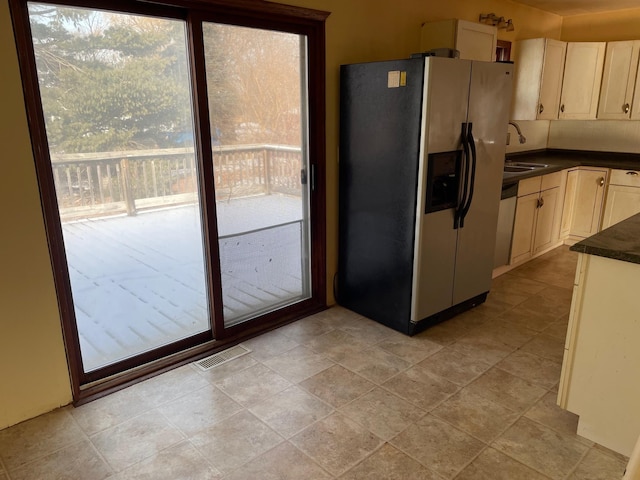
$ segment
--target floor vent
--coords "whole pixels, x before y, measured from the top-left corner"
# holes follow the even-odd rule
[[[251,352],[252,351],[240,345],[238,345],[217,353],[193,363],[201,370],[206,371],[234,359]]]

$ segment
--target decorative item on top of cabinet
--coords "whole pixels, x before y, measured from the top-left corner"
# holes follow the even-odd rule
[[[565,239],[565,244],[571,244],[597,233],[600,229],[600,224],[605,187],[608,176],[608,169],[589,167],[579,167],[568,172],[560,235]]]
[[[629,119],[631,115],[631,110],[636,82],[640,49],[640,40],[630,41],[608,42],[606,48],[606,52],[602,84],[597,117],[599,119]]]
[[[422,52],[438,48],[446,48],[457,49],[460,53],[460,59],[488,61],[489,62],[495,61],[495,56],[497,40],[497,27],[456,19],[441,21],[423,23],[421,31],[421,43],[420,48]]]
[[[560,238],[560,230],[561,210],[558,206],[562,198],[561,192],[566,180],[566,172],[555,172],[550,174],[523,180],[519,182],[513,233],[510,264],[519,263],[557,245]]]
[[[517,41],[516,48],[514,96],[512,104],[512,118],[516,120],[557,119],[558,117],[566,50],[567,46],[566,42],[542,38]]]
[[[567,44],[567,48],[560,101],[559,119],[592,119],[596,118],[604,61],[604,57],[606,46],[606,42],[571,42]]]
[[[640,171],[630,170],[612,170],[606,196],[602,225],[602,229],[607,228],[640,212]]]

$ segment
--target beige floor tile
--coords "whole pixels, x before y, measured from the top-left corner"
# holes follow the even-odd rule
[[[241,343],[242,345],[252,350],[250,356],[260,361],[279,355],[298,346],[298,342],[280,332],[279,329],[261,335]]]
[[[72,480],[80,479],[87,480],[103,480],[113,473],[111,469],[100,456],[89,441],[81,441],[33,462],[23,466],[11,472],[11,480],[61,480],[65,479]]]
[[[310,457],[331,474],[335,476],[339,475],[355,465],[371,453],[381,445],[382,441],[372,433],[355,422],[340,414],[336,413],[312,425],[295,436],[290,441],[297,447]]]
[[[382,387],[421,409],[428,411],[433,408],[460,389],[457,385],[439,376],[428,372],[419,366],[415,366],[384,383]]]
[[[306,392],[295,386],[293,386],[250,408],[251,412],[284,437],[289,438],[309,425],[333,412],[333,408]]]
[[[566,338],[567,330],[567,324],[561,321],[553,324],[546,328],[542,333],[544,334],[562,341],[563,344]]]
[[[5,473],[0,471],[0,480],[8,480],[8,478]]]
[[[593,444],[593,448],[599,451],[615,458],[626,464],[629,462],[629,457],[614,451],[608,448],[598,444]]]
[[[84,405],[68,410],[75,419],[84,432],[90,435],[111,427],[145,412],[152,408],[152,403],[148,401],[146,397],[142,397],[135,389],[127,388],[106,396]]]
[[[540,386],[534,385],[497,368],[492,368],[465,388],[470,392],[480,395],[494,402],[518,412],[523,412],[539,400],[547,391]]]
[[[90,439],[94,445],[115,471],[120,471],[158,453],[166,448],[182,441],[186,438],[177,428],[173,426],[157,411],[151,411],[142,415],[129,420],[116,426],[93,435]]]
[[[561,370],[561,363],[556,361],[549,360],[520,350],[517,350],[495,366],[531,383],[547,388],[551,388],[559,382]]]
[[[475,307],[458,314],[444,322],[451,325],[456,325],[465,329],[471,330],[484,324],[492,318],[483,313],[481,309]]]
[[[354,319],[362,318],[362,316],[339,305],[335,305],[330,308],[319,313],[313,317],[332,328],[338,328],[345,325],[345,324]]]
[[[502,306],[504,309],[507,306],[515,306],[523,302],[529,298],[531,294],[524,294],[509,290],[497,288],[492,285],[492,287],[487,298],[488,306],[492,306],[493,304]]]
[[[352,372],[339,365],[335,365],[308,379],[303,381],[299,385],[306,390],[336,408],[354,400],[374,388],[375,384]]]
[[[411,366],[409,362],[376,346],[371,346],[366,349],[350,351],[341,356],[338,362],[346,368],[377,384],[381,384],[398,373],[405,370]]]
[[[538,424],[526,418],[521,418],[492,444],[493,447],[553,479],[563,479],[569,474],[582,458],[589,448],[583,444],[569,437],[558,433],[544,426]]]
[[[392,445],[406,453],[445,478],[451,478],[476,456],[485,446],[482,442],[429,414],[414,424],[390,441]]]
[[[234,400],[246,407],[253,405],[291,386],[291,382],[277,374],[262,364],[258,364],[226,378],[215,383],[215,385]]]
[[[153,407],[158,406],[176,399],[207,386],[208,380],[202,376],[190,365],[185,365],[176,369],[137,384],[129,388],[132,392],[146,399]]]
[[[522,346],[521,351],[539,356],[555,362],[562,363],[564,352],[564,339],[560,339],[547,335],[543,333],[533,338],[529,342]]]
[[[558,321],[560,315],[543,313],[532,309],[523,307],[523,303],[505,312],[500,316],[503,321],[509,324],[527,328],[539,333]]]
[[[209,385],[201,389],[179,399],[158,407],[158,411],[187,436],[191,436],[214,425],[240,411],[243,407],[225,394],[214,385]]]
[[[341,330],[332,330],[325,334],[318,336],[303,345],[309,348],[315,352],[323,355],[334,361],[338,361],[347,353],[356,352],[370,347],[369,344],[346,332]]]
[[[485,362],[480,358],[457,351],[450,348],[446,347],[418,364],[424,369],[460,386],[464,386],[489,369],[491,365]]]
[[[332,477],[309,458],[288,442],[284,442],[273,449],[265,453],[236,470],[232,473],[224,478],[224,480],[249,480],[253,479],[260,480],[320,480],[331,479]]]
[[[16,469],[20,466],[50,454],[86,438],[69,412],[72,407],[66,407],[21,423],[12,427],[0,431],[0,457],[5,467],[9,471]]]
[[[235,359],[216,366],[206,371],[197,370],[200,375],[211,383],[214,383],[247,369],[258,364],[256,360],[249,355],[246,354]],[[192,368],[197,369],[197,366]]]
[[[486,443],[491,442],[517,420],[520,414],[476,394],[463,390],[444,402],[432,411],[431,414],[453,425]]]
[[[589,451],[584,459],[580,463],[573,473],[570,475],[568,480],[606,480],[621,479],[625,470],[627,462],[598,450],[594,448]]]
[[[388,440],[425,415],[424,411],[381,388],[377,388],[341,408],[340,412],[366,428],[384,440]]]
[[[284,441],[282,437],[275,432],[248,411],[243,411],[206,430],[201,432],[190,439],[191,442],[210,463],[224,474],[228,473],[273,448]]]
[[[556,305],[562,305],[568,311],[570,307],[572,299],[573,289],[573,284],[571,283],[565,287],[548,286],[543,290],[538,293],[537,296],[552,302]]]
[[[577,440],[590,446],[592,442],[579,436],[576,434],[579,417],[572,413],[557,406],[557,393],[549,392],[525,413],[525,417],[542,424],[562,434],[573,437]]]
[[[334,328],[322,321],[319,313],[310,317],[304,318],[279,328],[277,331],[282,334],[300,344],[306,343],[316,337],[328,332]]]
[[[363,317],[354,318],[337,328],[369,344],[375,344],[386,339],[396,337],[400,337],[402,334],[370,319]]]
[[[403,479],[410,480],[439,480],[442,478],[429,470],[422,465],[389,444],[385,444],[379,449],[361,463],[341,476],[339,480],[399,480]]]
[[[476,358],[485,363],[492,365],[507,357],[515,348],[500,341],[486,336],[469,335],[462,338],[452,345],[450,348],[459,352]]]
[[[510,324],[506,322],[500,317],[496,317],[483,325],[472,330],[464,339],[481,338],[490,339],[494,341],[499,342],[511,347],[518,348],[525,344],[539,333],[535,331],[518,325]]]
[[[195,449],[189,442],[185,441],[162,451],[155,455],[121,472],[110,480],[176,480],[180,479],[215,480],[221,479],[222,474],[208,462],[206,458]]]
[[[318,373],[334,365],[334,362],[306,347],[299,346],[282,354],[263,361],[263,363],[286,379],[294,383],[297,383]]]
[[[515,275],[510,272],[493,279],[490,294],[495,290],[524,295],[529,297],[538,293],[547,288],[547,284]]]
[[[492,448],[489,448],[484,451],[456,477],[456,480],[547,480],[549,478],[516,461]]]
[[[445,321],[443,322],[429,327],[425,330],[417,335],[416,338],[424,338],[441,345],[451,345],[468,333],[471,328],[454,322]]]
[[[419,336],[410,337],[404,335],[384,340],[378,343],[377,346],[413,364],[418,363],[443,348],[442,345]]]

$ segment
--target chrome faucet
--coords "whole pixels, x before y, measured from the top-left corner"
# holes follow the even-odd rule
[[[509,121],[508,124],[514,126],[516,130],[519,137],[519,143],[522,144],[526,143],[526,139],[522,133],[520,128],[518,124],[517,123],[513,121]]]

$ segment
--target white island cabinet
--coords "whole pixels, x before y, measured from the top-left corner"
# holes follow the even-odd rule
[[[640,259],[640,241],[637,236],[640,231],[640,214],[572,247],[577,251],[603,253],[619,259],[580,253],[577,270],[558,396],[558,405],[580,416],[577,434],[629,457],[640,434],[640,302],[638,298],[638,286],[640,282]],[[618,243],[611,249],[607,246],[608,242]],[[586,242],[588,247],[580,248]]]

